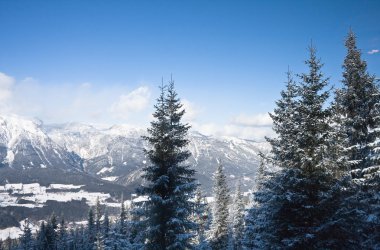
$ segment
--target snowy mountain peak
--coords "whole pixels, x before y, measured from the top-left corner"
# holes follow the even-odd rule
[[[42,128],[43,124],[41,121],[34,119],[29,119],[14,115],[7,116],[0,116],[0,167],[5,166],[24,169],[37,167],[42,168],[53,167],[76,168],[81,168],[80,164],[77,162],[75,154],[69,153],[63,148],[50,139],[50,137],[46,134]]]
[[[19,116],[13,115],[7,116],[0,116],[0,143],[12,149],[19,139],[24,138],[46,138],[47,136],[42,132],[41,128],[42,122],[37,120],[32,120],[24,118]]]

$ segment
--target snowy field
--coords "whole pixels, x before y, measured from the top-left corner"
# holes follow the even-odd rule
[[[98,197],[101,203],[105,203],[106,199],[111,198],[110,194],[98,192],[89,192],[81,189],[82,185],[74,186],[76,185],[56,184],[52,184],[46,187],[36,183],[27,184],[17,183],[10,184],[5,184],[4,186],[0,186],[0,207],[16,206],[32,208],[41,207],[49,200],[61,202],[66,202],[76,200],[80,201],[84,198],[89,206],[94,206]],[[27,201],[29,202],[26,204],[20,204],[20,200]],[[113,206],[117,204],[108,204],[106,205]]]

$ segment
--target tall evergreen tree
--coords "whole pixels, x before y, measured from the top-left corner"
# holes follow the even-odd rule
[[[29,220],[26,220],[24,224],[23,233],[23,234],[21,237],[21,245],[22,249],[26,250],[30,250],[34,249],[34,240],[33,238]]]
[[[57,219],[55,214],[53,214],[50,219],[46,225],[46,228],[45,232],[47,243],[47,248],[45,249],[56,249],[57,247],[58,239],[56,229],[57,231],[58,226]]]
[[[271,179],[274,174],[265,168],[264,160],[262,157],[255,178],[255,184],[251,201],[250,207],[247,211],[245,222],[244,237],[242,242],[243,246],[243,249],[270,249],[272,245],[271,242],[271,238],[274,234],[275,228],[272,228],[273,224],[271,221],[271,215],[276,213],[278,208],[273,201],[277,199],[277,194],[274,190]],[[272,202],[269,201],[273,198]]]
[[[207,244],[206,242],[206,238],[205,234],[207,226],[206,211],[205,197],[204,197],[200,188],[200,186],[198,186],[196,191],[194,205],[194,209],[192,217],[192,219],[197,225],[196,232],[196,236],[194,240],[195,245],[197,245],[199,250],[200,249],[205,249]]]
[[[279,164],[280,170],[269,174],[255,195],[256,206],[251,212],[255,216],[252,229],[253,237],[245,240],[245,246],[250,244],[259,248],[288,248],[293,249],[329,247],[319,240],[325,229],[321,230],[321,226],[325,224],[337,208],[332,195],[331,188],[336,181],[333,177],[334,162],[328,155],[329,143],[329,136],[331,132],[331,109],[325,107],[329,94],[325,89],[328,83],[321,72],[322,63],[317,59],[315,48],[309,47],[310,56],[306,63],[309,69],[307,73],[299,75],[301,83],[296,86],[288,82],[287,89],[291,86],[291,91],[287,90],[282,96],[273,115],[277,139],[270,141],[274,150],[272,150],[274,162]],[[299,93],[294,95],[289,93]],[[282,148],[282,144],[287,146]]]
[[[214,198],[213,217],[211,227],[211,238],[210,240],[212,249],[227,249],[229,241],[229,212],[229,208],[230,196],[226,176],[223,170],[223,167],[220,163],[214,175],[214,183],[213,194]]]
[[[274,112],[269,114],[273,122],[273,129],[277,136],[276,138],[266,138],[271,145],[272,161],[276,165],[280,167],[288,167],[296,164],[294,162],[301,162],[297,153],[297,135],[300,131],[298,124],[299,122],[298,112],[299,104],[300,87],[293,80],[292,74],[289,69],[286,74],[287,74],[286,90],[281,91],[281,99],[276,102],[277,107],[274,110]]]
[[[102,211],[100,201],[98,196],[96,200],[95,211],[95,228],[96,234],[100,232],[101,232],[101,220],[103,213],[102,215]]]
[[[126,211],[123,197],[122,196],[121,203],[121,209],[119,219],[120,229],[120,233],[125,235],[127,232],[127,213]]]
[[[40,250],[45,249],[49,249],[48,246],[47,238],[46,233],[46,227],[45,222],[42,222],[39,228],[38,233],[36,239],[36,248]]]
[[[239,181],[236,186],[236,189],[232,206],[232,214],[231,218],[232,226],[232,245],[234,250],[238,250],[242,249],[242,244],[244,227],[244,219],[245,215],[244,213],[245,207],[243,199],[243,195],[241,191],[241,182]]]
[[[96,240],[96,227],[95,222],[93,209],[91,207],[88,214],[87,225],[87,233],[86,238],[85,236],[87,242],[88,248],[93,248],[95,240]]]
[[[57,249],[64,250],[68,249],[67,244],[69,240],[68,237],[67,233],[67,229],[66,224],[63,218],[62,219],[59,226],[58,239],[58,245]]]
[[[151,147],[144,151],[152,164],[144,168],[144,173],[143,177],[149,184],[140,188],[138,193],[148,196],[148,200],[144,205],[147,240],[146,249],[184,249],[190,247],[190,240],[192,236],[189,232],[194,229],[195,225],[189,219],[192,212],[193,203],[189,200],[194,196],[196,185],[193,178],[195,171],[183,163],[190,156],[190,152],[184,148],[188,145],[187,133],[190,127],[186,124],[183,124],[181,120],[185,112],[174,88],[174,81],[171,80],[167,87],[162,86],[160,95],[155,106],[155,111],[153,115],[155,119],[148,130],[148,136],[144,137]]]
[[[378,195],[380,191],[380,169],[379,165],[380,161],[379,153],[380,111],[379,107],[380,103],[380,94],[379,87],[375,81],[375,76],[370,75],[367,71],[367,65],[365,61],[361,59],[361,52],[357,47],[355,34],[350,30],[346,39],[345,45],[347,49],[347,53],[343,65],[343,87],[336,91],[335,103],[340,125],[337,129],[343,144],[343,151],[344,159],[348,164],[349,174],[352,179],[348,184],[342,204],[341,209],[337,211],[336,217],[341,219],[341,228],[345,228],[347,237],[350,241],[359,242],[359,247],[364,248],[380,247],[380,199]]]
[[[343,87],[336,92],[336,103],[338,112],[342,119],[342,131],[344,134],[346,150],[345,151],[345,156],[349,163],[351,169],[362,169],[379,163],[377,155],[374,151],[375,141],[379,135],[379,112],[378,107],[380,99],[378,87],[375,82],[375,76],[370,75],[367,71],[367,65],[365,61],[361,59],[361,52],[357,47],[355,34],[350,30],[346,39],[345,45],[347,49],[347,53],[343,65]]]
[[[109,217],[107,209],[104,213],[103,227],[102,225],[104,235],[106,238],[110,230],[110,222]]]

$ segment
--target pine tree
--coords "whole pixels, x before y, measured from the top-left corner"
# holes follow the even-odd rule
[[[58,240],[56,229],[57,231],[58,226],[57,221],[55,214],[53,214],[50,219],[46,225],[45,234],[46,238],[47,248],[45,249],[56,249],[57,245],[57,238]]]
[[[33,241],[34,241],[32,234],[31,227],[30,229],[30,224],[29,220],[26,220],[24,224],[23,233],[23,234],[21,237],[21,245],[22,249],[27,250],[32,250],[34,247]]]
[[[153,115],[155,119],[148,130],[148,136],[144,137],[151,147],[144,151],[151,163],[151,164],[143,169],[144,173],[143,177],[149,184],[140,188],[139,193],[148,196],[148,200],[144,205],[147,240],[146,249],[183,249],[191,247],[189,243],[192,236],[189,232],[195,228],[194,223],[189,220],[193,206],[190,200],[194,195],[196,185],[193,178],[195,171],[182,163],[190,156],[190,152],[185,149],[188,143],[187,134],[190,127],[188,125],[181,122],[184,111],[175,91],[174,86],[174,82],[171,80],[166,90],[162,85],[161,90],[161,94],[155,106],[155,111]]]
[[[121,203],[121,209],[119,218],[120,228],[120,233],[124,234],[125,236],[127,232],[127,227],[126,223],[127,223],[126,221],[127,215],[126,211],[123,197],[122,196]]]
[[[205,235],[207,228],[207,223],[208,223],[206,207],[207,205],[205,202],[205,198],[202,193],[200,186],[198,186],[196,192],[195,196],[194,209],[192,219],[197,225],[196,232],[196,236],[194,240],[195,245],[197,245],[197,249],[207,249],[206,235]]]
[[[306,63],[309,68],[309,72],[299,75],[302,81],[300,87],[300,97],[298,106],[295,115],[295,120],[299,130],[296,139],[297,156],[290,167],[295,169],[291,171],[284,169],[282,175],[281,187],[286,191],[283,195],[282,205],[275,217],[284,226],[277,229],[279,238],[284,246],[301,247],[315,247],[318,242],[318,235],[324,233],[319,231],[320,226],[327,221],[336,208],[336,204],[332,201],[331,188],[336,181],[333,177],[334,172],[336,168],[334,161],[330,158],[328,150],[330,147],[328,139],[332,130],[331,125],[331,108],[324,108],[330,92],[324,90],[328,84],[328,79],[324,78],[321,69],[322,65],[317,57],[315,48],[311,46],[309,50],[310,56]]]
[[[323,108],[329,96],[329,92],[323,89],[328,85],[328,79],[324,79],[321,70],[322,65],[317,57],[315,48],[311,46],[309,49],[310,57],[305,63],[309,66],[309,72],[299,75],[302,81],[300,89],[301,94],[298,107],[296,110],[296,125],[298,125],[299,132],[297,134],[296,141],[296,145],[300,161],[295,162],[299,168],[305,171],[305,173],[312,173],[315,169],[320,167],[324,168],[326,163],[325,160],[328,159],[326,150],[327,146],[327,139],[331,131],[330,123],[331,121],[331,108]]]
[[[39,228],[37,236],[36,245],[37,249],[41,249],[41,250],[45,249],[49,249],[48,247],[48,243],[46,233],[46,229],[45,222],[42,222]]]
[[[229,226],[228,228],[229,220],[229,206],[230,198],[226,175],[224,174],[223,167],[220,163],[214,175],[214,184],[213,193],[214,199],[213,218],[211,226],[211,238],[210,240],[212,249],[225,249],[228,247],[229,239]]]
[[[266,138],[271,145],[271,160],[276,165],[280,167],[287,167],[295,165],[295,162],[301,162],[297,153],[297,135],[300,131],[298,124],[300,121],[297,115],[299,104],[300,87],[293,80],[292,74],[289,69],[287,73],[286,91],[281,91],[281,99],[276,102],[277,107],[274,110],[274,112],[269,114],[273,122],[273,131],[277,134],[277,138]]]
[[[347,240],[354,242],[361,248],[365,248],[380,247],[380,205],[380,200],[378,194],[380,191],[379,143],[380,119],[380,94],[379,87],[375,81],[375,76],[371,76],[367,71],[367,63],[361,59],[361,51],[357,48],[355,34],[350,30],[346,39],[345,45],[347,49],[347,53],[343,65],[343,87],[337,90],[335,99],[336,107],[336,116],[339,117],[340,125],[337,130],[343,145],[342,153],[350,171],[346,173],[353,179],[350,181],[346,181],[345,194],[341,209],[337,211],[336,219],[340,218],[340,228],[344,228]]]
[[[245,209],[245,207],[243,199],[243,195],[241,191],[241,182],[239,181],[236,187],[236,189],[232,206],[232,219],[231,217],[232,225],[232,239],[233,249],[237,250],[242,249],[243,232],[245,227],[244,223],[245,213],[244,215]]]
[[[12,250],[13,246],[13,243],[11,238],[9,237],[11,236],[8,236],[5,241],[4,244],[4,249],[7,250]]]
[[[102,232],[98,232],[96,235],[95,249],[98,250],[104,250],[105,246],[104,248],[104,240],[101,233]]]
[[[98,196],[96,200],[95,211],[95,228],[96,234],[100,232],[101,232],[101,223],[102,211],[100,201]]]
[[[283,175],[281,170],[269,171],[265,163],[268,159],[261,154],[261,159],[255,178],[255,185],[253,189],[252,200],[245,219],[245,225],[243,242],[243,249],[272,249],[279,248],[277,241],[278,229],[281,224],[277,225],[278,221],[274,219],[273,215],[277,214],[283,203],[285,189],[282,188]],[[275,156],[269,160],[269,162],[273,162]]]
[[[58,237],[58,245],[57,249],[61,249],[63,250],[68,249],[67,244],[67,243],[69,240],[68,238],[66,225],[64,220],[63,217],[60,223]]]
[[[94,213],[92,208],[91,207],[88,214],[87,229],[87,233],[86,240],[88,241],[87,243],[89,248],[93,248],[95,240],[96,240],[96,227],[94,219]]]
[[[104,214],[103,227],[102,225],[104,236],[106,237],[108,236],[110,229],[110,222],[109,217],[107,209]]]
[[[325,107],[329,94],[325,89],[329,80],[324,78],[321,69],[322,65],[316,56],[316,48],[310,47],[310,56],[306,63],[309,69],[307,73],[298,75],[302,83],[296,86],[288,78],[287,91],[283,93],[274,114],[274,128],[279,138],[270,140],[274,162],[280,167],[279,171],[266,174],[266,180],[260,184],[260,188],[254,195],[256,204],[250,212],[249,222],[251,238],[244,241],[246,247],[250,245],[259,248],[289,248],[293,249],[314,248],[329,248],[329,239],[320,240],[328,228],[326,224],[337,209],[337,204],[334,200],[334,193],[330,190],[336,182],[333,173],[336,168],[334,160],[329,156],[328,151],[330,147],[328,139],[331,133],[331,109]]]
[[[374,151],[374,143],[378,135],[379,122],[379,117],[377,105],[379,104],[379,91],[378,87],[375,83],[375,76],[371,76],[367,71],[367,63],[361,59],[361,52],[357,47],[355,34],[350,30],[346,39],[345,45],[347,49],[347,54],[344,60],[343,69],[343,87],[336,92],[336,101],[339,114],[342,118],[342,130],[344,134],[346,147],[345,154],[351,169],[363,169],[379,162]]]

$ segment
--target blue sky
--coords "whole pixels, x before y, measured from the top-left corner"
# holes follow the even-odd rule
[[[3,111],[40,118],[49,123],[71,121],[97,123],[126,123],[139,126],[147,126],[162,76],[166,82],[172,73],[179,93],[189,111],[187,118],[194,128],[208,134],[223,134],[249,138],[260,138],[271,131],[266,113],[274,109],[274,103],[284,85],[285,73],[288,67],[295,73],[305,72],[304,61],[307,57],[307,47],[313,40],[324,65],[323,72],[331,78],[331,83],[339,87],[341,76],[341,65],[345,54],[344,39],[350,27],[354,30],[370,72],[380,76],[380,53],[367,53],[380,49],[380,1],[369,1],[101,1],[20,1],[0,0],[0,107]]]

